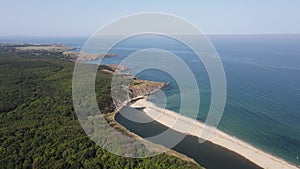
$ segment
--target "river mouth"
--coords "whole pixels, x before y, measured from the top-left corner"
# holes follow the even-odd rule
[[[259,169],[260,167],[243,157],[236,153],[219,146],[207,141],[201,144],[199,142],[197,137],[192,136],[188,135],[178,144],[171,149],[188,156],[194,159],[198,163],[206,168],[211,169],[222,169],[226,168],[235,169]],[[129,120],[124,117],[118,112],[115,116],[115,120],[120,124],[132,132],[140,136],[141,137],[145,138],[157,135],[163,132],[169,128],[160,123],[154,121],[147,123],[137,123]],[[130,113],[134,113],[137,119],[144,121],[149,120],[150,122],[150,118],[146,114],[139,110],[129,107],[124,107],[122,111]],[[172,132],[180,135],[180,133],[174,130]],[[165,144],[163,143],[155,143],[160,144]]]

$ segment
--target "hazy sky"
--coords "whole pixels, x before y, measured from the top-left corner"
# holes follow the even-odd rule
[[[290,33],[300,33],[300,0],[221,0],[217,1],[209,0],[192,0],[188,1],[178,0],[161,0],[141,1],[143,0],[119,1],[111,0],[103,2],[99,0],[90,1],[76,0],[13,0],[0,0],[0,36],[16,36],[20,35],[49,36],[85,36],[90,35],[105,24],[120,17],[134,13],[141,12],[158,12],[169,13],[184,18],[192,23],[205,33],[210,34],[267,34]]]

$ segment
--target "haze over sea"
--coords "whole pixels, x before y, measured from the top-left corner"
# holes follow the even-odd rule
[[[218,129],[243,140],[265,151],[280,157],[295,164],[300,165],[300,35],[215,35],[209,37],[216,49],[223,63],[227,81],[227,99],[224,113]],[[201,62],[188,48],[177,41],[169,38],[158,36],[151,36],[147,35],[128,39],[118,44],[109,52],[118,54],[118,56],[103,59],[102,63],[113,63],[117,64],[130,54],[141,49],[150,48],[158,48],[170,51],[177,55],[187,63],[196,76],[200,91],[201,96],[200,113],[198,117],[198,121],[205,121],[206,116],[210,105],[210,85],[208,76]],[[176,82],[166,73],[156,70],[149,70],[139,73],[137,78],[159,81],[167,81],[171,84],[163,90],[168,98],[167,108],[174,111],[178,111],[180,107],[180,93]],[[81,48],[87,38],[37,38],[31,39],[25,38],[16,38],[4,41],[9,42],[54,43],[65,43],[77,48]],[[152,100],[157,104],[160,105],[159,97]]]

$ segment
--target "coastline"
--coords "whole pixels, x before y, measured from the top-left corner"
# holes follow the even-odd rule
[[[125,132],[124,134],[128,135],[129,136],[134,138],[138,138],[143,139],[143,138],[136,134],[132,132],[122,125],[115,120],[115,117],[118,112],[119,111],[115,111],[111,113],[110,113],[105,116],[106,119],[114,123],[117,126],[114,128],[117,128],[123,132]],[[173,150],[170,149],[163,153],[174,156],[181,159],[182,160],[194,163],[202,167],[201,165],[197,163],[194,159],[187,156],[183,154]],[[157,146],[162,147],[162,149],[167,149],[162,145],[157,144]],[[153,142],[152,144],[154,144]]]
[[[236,153],[242,156],[261,167],[266,168],[270,168],[274,169],[278,168],[285,169],[298,169],[300,168],[280,158],[267,153],[253,146],[246,142],[234,137],[227,134],[219,130],[215,130],[214,135],[207,140],[214,144],[218,145]],[[168,110],[160,108],[156,106],[152,103],[144,99],[145,97],[144,91],[135,95],[136,96],[141,96],[134,99],[138,101],[130,106],[134,108],[141,107],[145,107],[144,111],[147,116],[160,123],[181,133],[187,133],[179,128],[173,128],[174,123],[177,118],[183,119],[189,123],[186,124],[196,124],[197,127],[193,128],[188,134],[199,138],[199,134],[203,129],[209,127],[204,124],[200,122],[190,118],[183,116],[178,113]],[[55,52],[69,51],[74,48],[72,48],[66,45],[49,45],[50,47],[54,46],[54,49],[45,49],[45,46],[48,47],[47,45],[41,45],[42,49],[40,48],[35,49],[27,48],[22,50],[49,50]],[[165,153],[170,154],[187,161],[191,161],[198,164],[195,160],[181,153],[177,152],[173,150],[170,150]],[[128,130],[114,119],[117,112],[113,112],[112,118],[115,123],[120,127],[126,131],[126,133],[134,137],[141,137]],[[147,92],[154,92],[164,86],[162,86],[157,89],[151,89]],[[163,115],[159,117],[157,116],[161,111]],[[110,54],[107,56],[118,56],[115,54]],[[96,57],[104,57],[107,55],[100,55]],[[36,46],[40,47],[40,45],[33,45],[35,48]],[[137,104],[142,102],[141,106]],[[159,112],[152,111],[154,109]],[[70,59],[71,62],[75,60]],[[88,58],[83,60],[89,60]],[[172,118],[167,119],[171,116]]]
[[[215,130],[213,134],[207,141],[225,148],[238,154],[249,160],[254,163],[263,168],[282,169],[299,169],[298,167],[278,157],[276,157],[257,148],[239,139],[229,135],[219,130]],[[139,99],[129,107],[136,108],[144,108],[144,112],[147,116],[156,121],[162,124],[179,132],[198,137],[199,139],[201,132],[210,127],[194,119],[188,118],[190,117],[183,116],[178,113],[168,110],[160,108],[145,99]],[[194,127],[188,132],[184,129],[191,127],[192,126]],[[183,125],[187,128],[182,128]],[[176,121],[176,127],[174,125]]]
[[[115,117],[118,112],[119,114],[120,109],[121,109],[129,103],[137,100],[144,99],[145,96],[138,96],[134,98],[132,98],[123,103],[119,108],[112,112],[105,115],[105,119],[111,124],[114,124],[115,126],[114,128],[127,135],[134,138],[138,138],[143,139],[142,137],[132,132],[118,122]],[[193,163],[204,169],[205,168],[200,165],[202,164],[197,163],[193,158],[189,157],[186,155],[176,151],[170,149],[164,152],[164,153],[168,155],[174,156],[182,160]],[[161,149],[165,149],[167,148],[162,145],[156,144],[157,146],[163,148]],[[151,143],[154,144],[156,143]],[[156,90],[158,90],[157,88]]]

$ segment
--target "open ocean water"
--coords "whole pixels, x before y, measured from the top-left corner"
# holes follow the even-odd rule
[[[263,150],[280,157],[295,164],[300,165],[300,64],[300,36],[292,35],[275,35],[261,36],[257,35],[241,36],[211,36],[210,39],[215,46],[223,63],[227,81],[227,100],[222,120],[218,127],[222,131],[241,139]],[[208,76],[202,64],[191,51],[179,42],[170,38],[153,36],[144,36],[128,39],[118,44],[111,52],[118,53],[121,57],[103,59],[103,63],[117,63],[124,58],[133,52],[139,49],[150,48],[158,48],[171,51],[177,55],[188,64],[191,69],[196,76],[200,91],[201,96],[200,113],[198,117],[198,121],[204,121],[210,106],[210,85]],[[139,73],[138,77],[144,79],[160,81],[167,81],[172,82],[164,90],[168,98],[167,108],[175,111],[179,111],[180,105],[180,92],[176,83],[168,74],[157,70],[150,70]]]
[[[299,166],[300,164],[300,35],[217,35],[209,37],[216,49],[223,63],[227,81],[227,99],[223,116],[218,128],[223,131],[247,142],[265,151],[275,155]],[[150,48],[158,48],[168,50],[179,56],[191,69],[196,76],[200,91],[201,96],[200,113],[198,116],[198,121],[205,121],[206,116],[210,105],[210,85],[208,76],[202,64],[190,50],[179,42],[173,39],[159,36],[141,36],[131,38],[119,43],[109,52],[118,54],[118,56],[103,59],[102,63],[113,63],[117,64],[132,53],[141,49]],[[166,107],[171,110],[178,111],[180,107],[180,92],[176,83],[172,77],[164,72],[156,70],[148,70],[138,74],[138,78],[159,81],[167,81],[171,84],[164,89],[168,101]],[[79,48],[83,45],[86,38],[75,38],[57,39],[53,38],[49,40],[41,39],[30,40],[33,43],[65,43],[75,47]],[[13,39],[10,41],[17,42],[29,42],[25,37],[23,40]],[[159,105],[159,99],[153,100]]]

